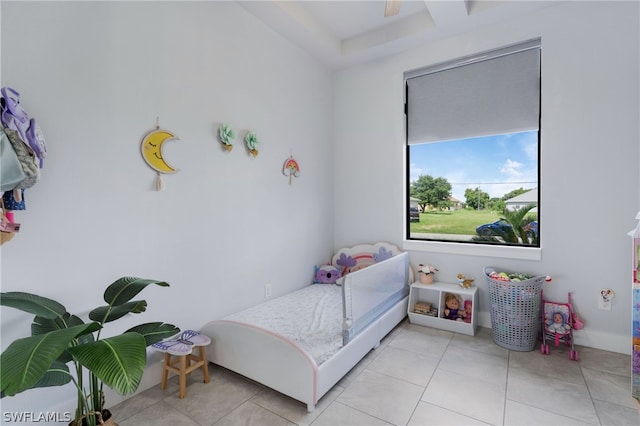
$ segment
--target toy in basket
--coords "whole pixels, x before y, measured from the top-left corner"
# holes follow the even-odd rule
[[[562,303],[546,301],[542,295],[542,315],[541,338],[542,341],[540,350],[542,354],[548,355],[550,351],[548,340],[552,340],[557,347],[561,341],[570,346],[569,355],[569,359],[578,361],[578,352],[575,350],[573,338],[573,329],[582,329],[583,323],[573,310],[571,302],[571,294],[568,292],[568,298],[566,303]]]
[[[519,351],[533,351],[539,334],[540,318],[541,289],[542,283],[551,281],[551,277],[521,273],[502,271],[492,267],[485,267],[484,271],[488,284],[488,290],[493,337],[496,344],[507,349]]]

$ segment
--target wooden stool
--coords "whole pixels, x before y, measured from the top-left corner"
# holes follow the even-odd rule
[[[165,359],[163,370],[161,385],[162,390],[166,389],[169,370],[179,375],[179,398],[184,399],[186,392],[186,377],[196,369],[202,368],[204,379],[204,383],[209,383],[209,379],[208,362],[206,358],[205,346],[211,343],[210,338],[192,330],[187,330],[176,340],[171,340],[157,343],[151,346],[162,352],[165,352]],[[199,357],[191,353],[194,347],[198,347],[199,353]]]

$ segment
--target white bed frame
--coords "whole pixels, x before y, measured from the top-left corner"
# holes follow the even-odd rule
[[[327,392],[371,350],[377,348],[382,340],[407,314],[408,297],[405,292],[399,301],[395,302],[383,313],[377,316],[366,326],[359,324],[357,330],[348,329],[361,319],[371,315],[371,310],[379,309],[381,303],[374,297],[372,303],[377,303],[368,312],[364,312],[361,299],[355,312],[347,307],[343,328],[350,341],[334,355],[319,366],[312,357],[291,340],[264,329],[247,324],[224,320],[214,320],[204,325],[201,332],[211,338],[212,342],[206,349],[207,357],[209,361],[240,374],[306,404],[308,411],[313,411],[320,398]],[[409,265],[407,253],[401,253],[396,256],[347,275],[344,279],[343,288],[343,300],[347,297],[355,301],[359,295],[359,291],[370,282],[374,286],[380,286],[380,278],[396,280],[401,280],[401,285],[408,288],[409,280]],[[384,304],[389,305],[388,300]]]

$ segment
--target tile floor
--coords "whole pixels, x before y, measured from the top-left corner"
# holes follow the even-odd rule
[[[305,405],[210,363],[210,384],[203,384],[201,371],[194,372],[188,380],[187,397],[179,400],[177,377],[173,377],[165,391],[155,386],[113,407],[114,418],[120,426],[153,426],[300,425],[325,426],[354,425],[640,425],[640,407],[630,395],[630,356],[578,346],[579,362],[569,360],[567,346],[551,347],[550,356],[541,355],[538,349],[531,352],[509,351],[494,344],[490,329],[480,328],[474,337],[438,330],[409,323],[405,320],[384,339],[380,347],[372,351],[346,376],[320,400],[314,412],[308,413]]]

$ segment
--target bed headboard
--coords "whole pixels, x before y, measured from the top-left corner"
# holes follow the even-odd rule
[[[339,249],[332,258],[332,264],[340,270],[342,277],[351,272],[354,272],[402,253],[402,251],[396,245],[386,242],[379,242],[375,244],[362,244],[351,247]],[[414,281],[412,268],[410,266],[409,271],[409,275],[410,283]]]

